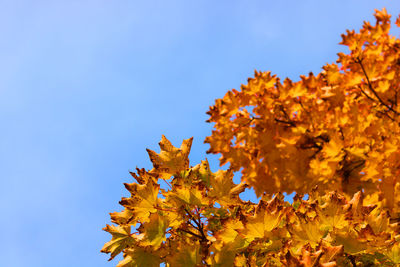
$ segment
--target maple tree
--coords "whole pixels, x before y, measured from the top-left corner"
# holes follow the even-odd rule
[[[138,169],[132,175],[137,181],[124,186],[132,194],[120,201],[124,211],[111,213],[111,220],[116,225],[108,225],[103,229],[112,235],[112,239],[104,245],[102,252],[111,254],[111,260],[122,251],[123,257],[117,267],[158,266],[163,263],[167,266],[393,266],[400,265],[400,138],[400,109],[398,105],[400,85],[400,40],[390,35],[390,15],[384,10],[375,12],[376,25],[365,22],[360,32],[350,31],[343,35],[342,44],[348,46],[350,53],[339,53],[337,63],[325,65],[318,75],[301,76],[301,80],[296,83],[286,78],[283,82],[269,72],[256,72],[240,90],[231,90],[209,110],[210,122],[214,123],[214,132],[204,141],[210,144],[209,153],[221,153],[220,163],[230,165],[228,170],[211,171],[207,160],[191,167],[188,160],[192,139],[184,140],[180,148],[176,148],[163,136],[160,143],[161,153],[147,150],[154,167],[150,170]],[[241,200],[240,193],[251,186],[262,199],[257,203]],[[297,193],[291,204],[284,200],[284,193]],[[241,183],[235,184],[232,179],[235,171],[241,171]],[[400,16],[395,22],[400,28]]]

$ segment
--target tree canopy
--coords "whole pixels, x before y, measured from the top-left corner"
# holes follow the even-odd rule
[[[147,151],[153,166],[152,170],[139,169],[131,174],[136,182],[124,184],[131,195],[120,200],[124,211],[111,213],[112,224],[103,228],[113,236],[101,251],[112,254],[110,260],[122,252],[123,260],[118,263],[117,267],[158,266],[163,262],[168,266],[352,266],[400,266],[400,148],[400,110],[398,103],[400,96],[400,39],[390,35],[390,17],[385,9],[375,12],[376,24],[365,22],[360,32],[348,31],[342,35],[342,44],[348,47],[349,53],[338,53],[337,63],[325,65],[318,75],[311,73],[296,82],[286,79],[282,81],[270,72],[259,72],[238,90],[229,90],[222,99],[218,99],[208,112],[210,122],[215,123],[213,133],[204,141],[210,145],[209,153],[221,154],[220,165],[229,164],[229,169],[212,172],[206,159],[193,167],[188,160],[192,139],[184,140],[180,148],[175,147],[163,136],[160,144],[161,152]],[[240,194],[248,187],[252,187],[261,199],[258,203],[242,200]],[[297,192],[292,203],[285,201],[283,195],[283,193]],[[241,170],[241,183],[234,184],[233,174]],[[395,22],[400,28],[400,16]]]

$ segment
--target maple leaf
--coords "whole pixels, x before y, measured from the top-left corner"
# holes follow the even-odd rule
[[[281,204],[282,196],[278,195],[268,202],[261,200],[260,201],[256,208],[254,216],[247,218],[247,221],[245,223],[245,230],[243,234],[247,239],[252,240],[258,238],[262,238],[271,236],[271,231],[281,226],[283,212]]]
[[[103,247],[101,251],[102,252],[107,253],[111,253],[111,256],[109,260],[111,260],[122,251],[127,247],[134,243],[135,239],[131,236],[130,231],[131,226],[118,226],[108,225],[102,230],[109,232],[112,236],[112,240],[106,243]]]
[[[240,231],[244,229],[244,226],[242,221],[238,218],[230,218],[226,220],[223,223],[221,231],[215,234],[215,237],[219,239],[225,243],[229,243],[234,241],[239,234]]]
[[[135,248],[127,249],[124,255],[124,259],[118,263],[116,267],[140,267],[144,266],[153,267],[159,267],[161,261],[159,257],[151,252],[143,248],[139,247],[133,247]]]
[[[235,204],[240,202],[239,195],[241,193],[246,189],[247,185],[243,182],[237,185],[233,183],[232,178],[233,180],[233,173],[229,171],[225,171],[219,170],[214,175],[210,176],[210,184],[211,188],[208,195],[209,197],[218,199],[218,203],[224,206],[229,205]]]
[[[198,178],[205,183],[206,186],[209,187],[211,178],[214,174],[211,172],[208,160],[207,159],[202,161],[201,162],[201,163],[191,168],[191,171],[189,175],[191,174]]]
[[[328,64],[323,67],[326,73],[325,73],[328,84],[333,85],[338,84],[342,75],[339,71],[339,67],[335,64]]]
[[[138,230],[139,232],[144,234],[143,240],[142,240],[141,244],[144,246],[151,246],[155,248],[155,249],[159,248],[162,243],[162,242],[166,240],[166,229],[169,227],[167,218],[164,216],[162,216],[158,213],[152,213],[149,218],[149,222],[147,222],[141,225]]]
[[[207,205],[209,204],[209,200],[205,197],[202,195],[204,194],[199,188],[195,186],[190,186],[192,187],[177,187],[173,190],[167,193],[167,200],[172,202],[176,204],[174,205],[177,207],[187,204],[187,205],[198,206],[202,206]]]
[[[358,238],[358,234],[355,230],[351,230],[345,233],[338,233],[335,235],[335,239],[334,244],[341,245],[345,246],[344,247],[344,251],[347,253],[352,254],[356,254],[362,252],[366,250],[368,246],[365,241],[359,240]]]
[[[116,212],[110,213],[111,220],[112,222],[120,225],[124,225],[129,224],[132,219],[134,215],[132,210],[126,209],[124,209],[124,210],[120,212]]]
[[[339,246],[335,246],[323,245],[321,249],[322,249],[323,253],[320,259],[320,262],[326,264],[322,266],[336,266],[336,262],[335,260],[343,255],[343,248],[345,248],[341,245]],[[334,261],[334,265],[333,263]]]
[[[248,266],[247,263],[247,259],[245,255],[241,254],[237,256],[236,257],[234,261],[234,266],[239,267],[244,267]]]
[[[400,244],[398,241],[397,243],[388,249],[385,253],[390,259],[394,264],[400,264]]]
[[[376,205],[363,206],[364,200],[364,194],[361,191],[357,192],[344,208],[345,209],[349,212],[345,215],[351,218],[348,219],[364,221],[363,220],[367,217],[365,216],[371,217],[370,213],[376,208]],[[378,211],[377,209],[374,211]]]
[[[336,192],[332,194],[328,194],[325,199],[324,197],[325,202],[319,206],[317,213],[322,227],[327,226],[331,229],[335,228],[340,229],[348,226],[348,221],[346,221],[346,214],[344,213],[344,209],[347,202],[344,197],[340,197]]]
[[[162,139],[159,145],[162,151],[158,154],[148,148],[147,151],[152,162],[154,167],[150,172],[159,175],[161,178],[168,179],[174,174],[178,174],[182,171],[186,170],[189,166],[189,161],[188,157],[190,150],[193,138],[187,139],[183,141],[181,147],[179,148],[174,147],[168,139],[164,136],[162,136]]]
[[[135,168],[137,173],[131,172],[130,173],[133,178],[140,184],[146,184],[150,178],[151,179],[155,177],[152,175],[144,169]]]
[[[176,247],[172,248],[172,252],[170,256],[168,256],[167,261],[170,265],[170,266],[185,267],[195,267],[200,265],[202,259],[200,251],[200,244],[196,243],[190,244],[185,244],[179,243]]]
[[[225,267],[229,267],[234,265],[235,259],[239,249],[243,248],[246,244],[245,240],[239,237],[238,237],[233,240],[229,242],[223,244],[215,245],[210,249],[213,253],[211,256],[207,261],[211,266]]]
[[[288,229],[293,239],[300,242],[300,244],[304,244],[306,242],[310,242],[311,246],[316,247],[323,237],[327,235],[327,230],[323,228],[322,229],[318,227],[319,223],[316,219],[307,219],[301,216],[302,217],[297,218],[296,223],[291,224]]]
[[[149,220],[149,214],[157,211],[156,207],[158,202],[158,198],[159,186],[153,179],[149,179],[146,184],[141,184],[133,183],[131,184],[125,183],[125,186],[129,192],[130,191],[132,196],[129,198],[122,198],[120,204],[131,211],[132,215],[129,221],[139,220],[145,222]]]

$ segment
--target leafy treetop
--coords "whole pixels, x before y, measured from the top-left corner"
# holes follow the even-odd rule
[[[221,164],[230,163],[230,169],[211,172],[207,160],[191,167],[188,160],[192,139],[184,140],[180,148],[176,148],[163,136],[160,143],[161,153],[147,150],[154,167],[150,170],[138,169],[132,175],[136,182],[124,184],[131,196],[122,198],[123,211],[111,213],[111,220],[114,224],[103,228],[113,236],[103,247],[102,252],[110,253],[112,259],[122,251],[123,257],[117,267],[158,266],[162,263],[170,267],[211,266],[393,266],[400,265],[400,154],[399,150],[400,110],[397,105],[400,82],[400,40],[389,35],[390,17],[384,9],[375,13],[377,23],[373,26],[366,22],[360,32],[348,31],[341,42],[349,47],[350,54],[339,53],[338,64],[325,65],[319,75],[302,76],[300,82],[293,82],[288,79],[282,82],[273,74],[259,72],[239,91],[231,90],[210,109],[210,122],[215,122],[215,130],[205,141],[210,144],[210,153],[222,153]],[[242,200],[240,194],[248,187],[253,187],[261,198],[258,204]],[[292,203],[285,202],[281,192],[298,192]],[[233,183],[233,172],[242,169],[242,183]],[[400,27],[400,17],[395,23]]]
[[[250,78],[247,85],[242,85],[240,92],[234,89],[230,91],[221,99],[217,99],[215,105],[209,109],[210,121],[215,123],[215,130],[205,141],[210,144],[209,153],[221,153],[221,164],[230,163],[230,167],[235,171],[242,169],[242,178],[255,188],[258,195],[264,192],[294,192],[307,193],[317,184],[319,189],[338,190],[350,195],[362,189],[369,194],[379,188],[381,198],[385,200],[385,205],[399,212],[398,200],[394,196],[399,196],[400,144],[400,110],[398,106],[400,83],[400,40],[390,35],[390,17],[385,10],[375,12],[376,25],[365,22],[360,32],[347,31],[341,43],[349,48],[350,54],[339,53],[337,63],[324,65],[322,72],[316,75],[301,76],[301,80],[296,83],[287,78],[283,82],[269,72],[256,72],[254,78]],[[400,19],[395,22],[400,26]]]

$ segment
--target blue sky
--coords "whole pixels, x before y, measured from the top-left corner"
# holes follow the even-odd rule
[[[108,213],[121,209],[118,203],[121,197],[127,195],[122,183],[131,181],[128,171],[140,167],[151,168],[145,148],[158,151],[157,145],[163,133],[177,146],[186,138],[193,136],[194,141],[190,158],[193,166],[207,156],[214,170],[218,167],[218,156],[206,155],[207,145],[203,144],[204,138],[211,133],[212,125],[205,123],[208,108],[229,89],[237,88],[258,70],[269,70],[281,77],[297,78],[310,71],[319,72],[323,64],[336,61],[336,53],[345,49],[338,44],[345,29],[360,29],[363,20],[373,20],[373,9],[385,7],[396,17],[400,12],[400,1],[269,1],[265,0],[243,1],[100,1],[71,0],[67,1],[34,1],[0,0],[0,123],[0,156],[1,180],[0,193],[2,241],[0,245],[2,266],[115,266],[116,262],[107,262],[108,256],[99,252],[103,244],[111,237],[100,229],[110,222]]]

